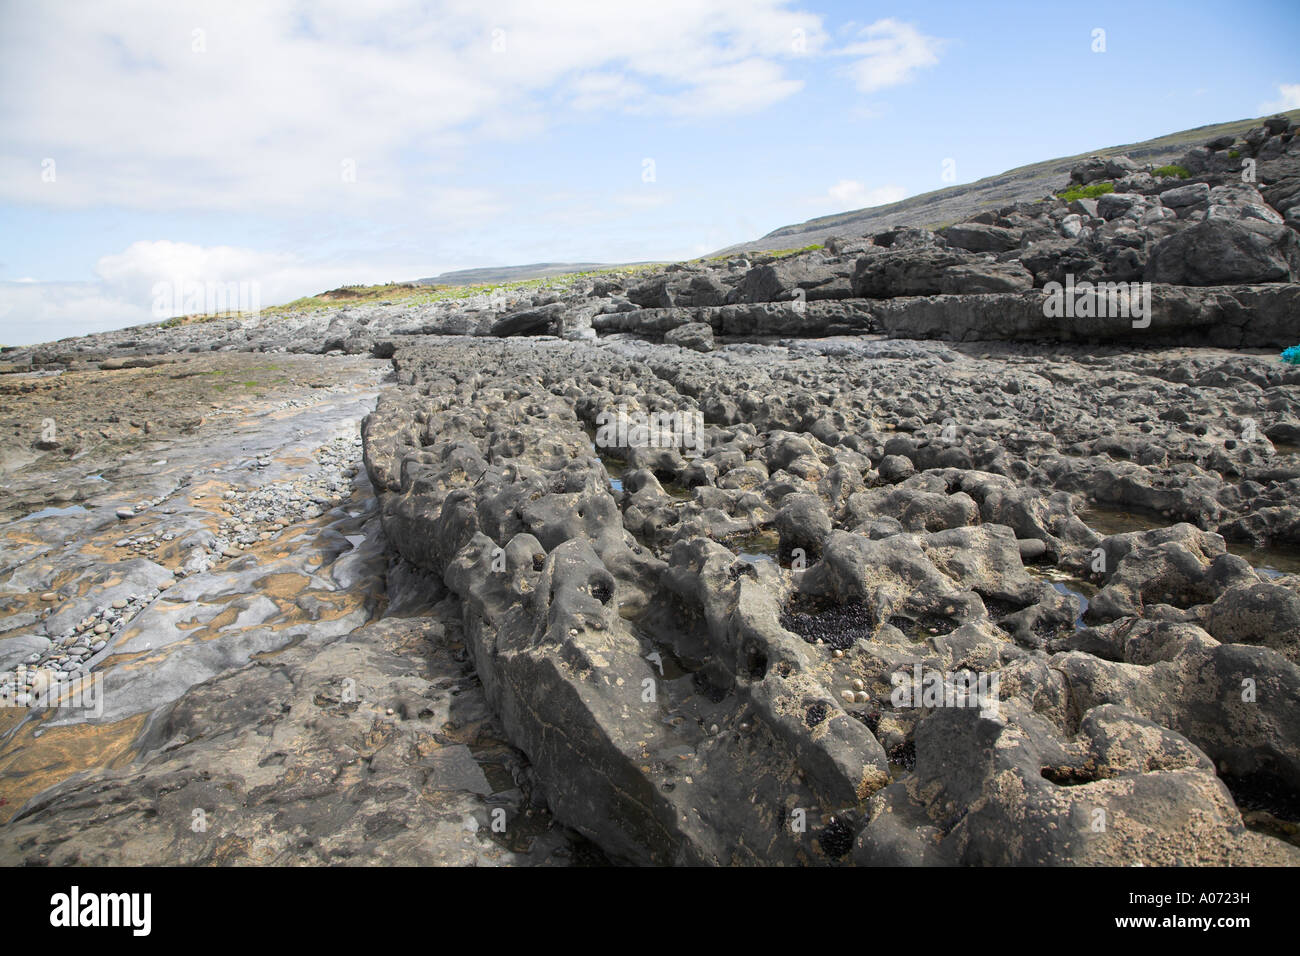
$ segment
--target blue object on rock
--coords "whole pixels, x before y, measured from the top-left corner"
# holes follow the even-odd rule
[[[1295,365],[1300,365],[1300,344],[1286,349],[1281,353],[1281,359],[1285,362]]]

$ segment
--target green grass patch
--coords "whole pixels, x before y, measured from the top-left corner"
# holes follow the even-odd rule
[[[704,259],[694,260],[701,262],[714,262],[725,261],[737,258],[756,257],[766,257],[776,259],[783,259],[811,252],[823,250],[824,244],[817,243],[798,248],[774,250],[755,250],[749,253],[742,252],[711,257]]]
[[[497,283],[481,283],[470,285],[421,285],[393,282],[377,285],[349,285],[262,309],[261,314],[271,317],[341,309],[354,305],[390,305],[415,307],[482,296],[503,296],[507,301],[546,291],[563,294],[582,282],[604,276],[618,276],[631,280],[642,274],[661,270],[667,262],[652,262],[633,265],[605,267],[552,276]],[[781,259],[823,249],[824,245],[817,243],[798,248],[775,250],[749,254],[772,259]],[[173,318],[158,324],[167,328],[209,321],[219,316],[196,315]],[[718,261],[737,257],[733,255],[714,257],[707,261]]]
[[[373,286],[348,286],[263,309],[261,313],[273,316],[291,313],[311,312],[342,308],[357,304],[385,304],[418,306],[453,300],[469,299],[476,296],[500,294],[507,297],[542,291],[566,292],[577,283],[586,279],[615,274],[630,276],[661,268],[664,263],[647,263],[622,267],[609,267],[559,275],[500,283],[486,283],[462,286],[395,283]]]
[[[198,314],[172,317],[157,324],[161,328],[174,328],[186,325],[200,324],[220,319],[238,319],[242,313],[234,312],[227,312],[218,314]]]
[[[1093,199],[1105,194],[1114,192],[1114,182],[1106,181],[1083,186],[1072,187],[1057,194],[1062,199],[1068,202],[1083,198]]]
[[[1187,168],[1177,164],[1170,164],[1156,168],[1153,172],[1158,177],[1175,177],[1181,179],[1185,179],[1190,176],[1190,172]]]
[[[787,258],[823,249],[823,244],[811,244],[801,248],[769,251],[763,254],[776,258]]]

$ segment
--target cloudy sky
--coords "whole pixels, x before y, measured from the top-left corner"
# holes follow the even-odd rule
[[[843,3],[790,0],[517,0],[249,2],[0,0],[0,344],[22,344],[148,321],[157,282],[259,282],[263,306],[343,284],[411,279],[451,269],[543,261],[621,261],[693,257],[810,217],[887,202],[940,187],[946,159],[962,183],[1026,163],[1300,105],[1300,5],[1293,2],[1093,4]]]

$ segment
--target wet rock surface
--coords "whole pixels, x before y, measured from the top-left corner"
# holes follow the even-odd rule
[[[15,402],[0,511],[0,668],[13,706],[0,715],[0,856],[6,862],[207,862],[801,864],[1296,864],[1300,858],[1300,368],[1277,361],[1276,349],[1300,341],[1295,225],[1300,139],[1285,117],[1230,143],[1194,148],[1175,175],[1115,156],[1079,164],[1067,185],[1105,189],[984,211],[943,231],[899,228],[785,256],[729,257],[599,276],[529,295],[407,307],[397,304],[138,329],[7,352],[1,385]],[[32,702],[46,689],[48,672],[103,677],[102,713],[90,718]],[[293,370],[263,394],[214,396],[203,383],[260,362]],[[1055,283],[1138,283],[1118,292],[1085,288],[1067,316],[1046,305]],[[175,414],[145,416],[130,396],[165,382]],[[39,426],[63,396],[76,411],[51,434]],[[1255,182],[1241,182],[1241,154],[1257,161]]]
[[[104,489],[74,509],[42,508],[0,527],[6,550],[0,656],[0,857],[5,864],[356,864],[563,865],[602,860],[600,852],[557,825],[533,791],[527,760],[504,740],[464,651],[457,612],[441,586],[426,581],[397,603],[389,601],[390,559],[361,460],[359,421],[373,405],[387,363],[338,360],[322,372],[330,387],[292,389],[268,399],[245,395],[214,410],[215,422],[169,441],[152,443],[110,464],[94,449],[86,457],[105,474]],[[241,375],[244,363],[237,357],[214,368]],[[66,407],[59,412],[69,429],[85,423]],[[113,506],[125,490],[132,491],[130,509]],[[48,485],[29,473],[18,487]]]

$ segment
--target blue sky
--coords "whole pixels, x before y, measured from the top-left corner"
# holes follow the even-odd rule
[[[164,2],[32,3],[0,0],[0,344],[23,344],[150,320],[156,282],[257,281],[263,306],[345,283],[411,279],[457,268],[542,261],[619,261],[691,257],[810,218],[938,189],[945,158],[963,183],[1030,162],[1300,105],[1300,6],[1292,2],[1135,4],[809,3],[754,0],[419,2],[408,0],[248,4]],[[1093,52],[1095,29],[1105,30],[1105,52]]]

